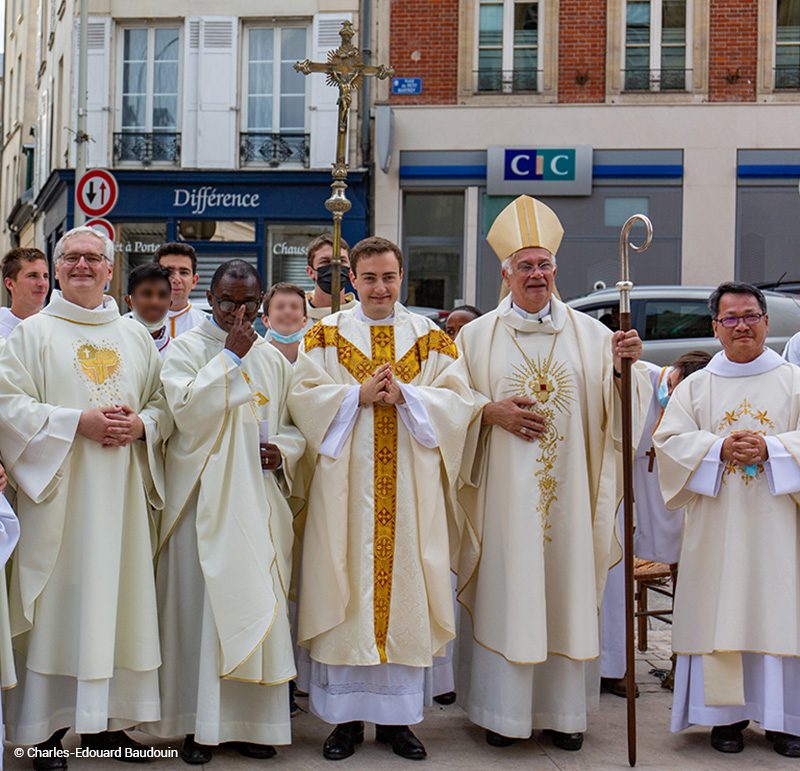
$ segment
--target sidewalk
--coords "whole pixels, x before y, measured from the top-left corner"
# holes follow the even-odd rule
[[[518,743],[508,748],[492,748],[485,743],[483,730],[469,723],[463,711],[456,706],[430,708],[417,732],[430,754],[424,765],[396,758],[386,746],[372,742],[373,728],[367,727],[367,740],[350,759],[336,763],[325,761],[321,754],[322,744],[330,728],[309,714],[301,714],[293,720],[293,745],[279,749],[277,758],[267,761],[248,760],[226,750],[218,751],[209,767],[218,771],[254,769],[305,769],[390,771],[420,769],[561,769],[565,771],[619,769],[628,768],[625,719],[626,711],[625,699],[603,693],[598,712],[592,715],[582,751],[574,753],[558,750],[544,737],[537,733],[532,740]],[[697,728],[675,735],[669,733],[671,693],[662,689],[659,680],[649,673],[654,668],[669,668],[669,630],[661,628],[650,632],[648,653],[637,653],[637,679],[641,695],[637,702],[638,724],[638,767],[643,769],[725,771],[757,768],[766,769],[792,768],[792,761],[776,754],[758,729],[750,729],[745,733],[746,749],[741,755],[723,755],[710,748],[707,729]],[[72,760],[69,769],[125,769],[120,763],[104,760]],[[172,771],[186,771],[189,767],[181,761],[162,759],[138,767]],[[30,760],[13,758],[13,751],[6,747],[6,769],[30,769]],[[77,737],[69,735],[64,748],[73,749],[78,743]],[[179,743],[158,743],[159,748],[180,748]],[[298,702],[305,708],[305,699]]]

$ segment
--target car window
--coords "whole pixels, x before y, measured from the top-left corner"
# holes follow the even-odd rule
[[[587,306],[579,309],[584,313],[600,321],[613,331],[619,330],[619,302],[616,301],[607,303]]]
[[[646,300],[645,340],[663,340],[713,337],[712,325],[707,303],[703,300]]]

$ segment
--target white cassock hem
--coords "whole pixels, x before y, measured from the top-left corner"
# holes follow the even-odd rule
[[[675,679],[671,726],[672,732],[678,732],[692,725],[715,726],[732,724],[746,719],[759,723],[764,730],[800,735],[800,658],[775,656],[764,654],[742,653],[745,704],[728,706],[706,706],[704,694],[703,657],[698,655],[678,655]]]
[[[26,669],[24,656],[18,652],[15,657],[19,681],[16,687],[5,694],[6,739],[13,744],[31,745],[43,742],[59,729],[71,726],[76,733],[96,733],[107,730],[123,730],[144,721],[158,720],[160,709],[157,670],[144,673],[115,668],[112,679],[86,681],[67,676],[45,675]]]
[[[311,712],[324,721],[333,724],[338,724],[353,721],[365,721],[383,725],[410,725],[422,722],[426,685],[426,668],[394,664],[385,664],[369,666],[327,665],[316,661],[312,657],[309,690],[309,705]]]

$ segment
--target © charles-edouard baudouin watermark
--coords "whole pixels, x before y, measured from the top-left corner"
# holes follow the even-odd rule
[[[29,747],[17,747],[12,751],[16,758],[26,757],[32,759],[54,758],[73,759],[104,759],[131,760],[153,760],[165,758],[172,759],[178,758],[179,753],[178,749],[167,747],[148,747],[141,749],[133,747],[123,747],[111,749],[100,749],[76,747],[69,749],[43,748],[33,746]]]

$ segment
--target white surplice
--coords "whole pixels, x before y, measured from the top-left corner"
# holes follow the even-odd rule
[[[675,391],[655,438],[661,466],[661,483],[668,504],[686,506],[685,536],[680,559],[681,569],[675,600],[673,647],[678,653],[671,728],[677,732],[691,725],[726,725],[750,718],[769,730],[800,735],[800,646],[797,635],[800,589],[796,557],[800,544],[797,515],[800,486],[800,467],[797,454],[800,444],[800,370],[768,349],[747,365],[729,361],[723,352],[716,355],[706,369],[683,382]],[[723,438],[736,429],[756,430],[765,435],[770,458],[763,464],[748,470],[719,460]],[[737,698],[729,704],[723,695],[734,692]]]
[[[210,314],[206,313],[200,309],[194,307],[192,303],[188,303],[186,307],[177,311],[169,310],[167,324],[170,338],[174,339],[180,335],[194,328],[204,320],[210,318]]]
[[[10,688],[15,684],[13,659],[7,598],[5,566],[15,548],[19,538],[19,522],[5,495],[0,494],[0,647],[0,671],[2,675],[0,682],[3,688]],[[3,767],[3,750],[4,726],[1,706],[0,708],[0,771]]]
[[[13,314],[9,307],[0,307],[0,337],[7,339],[11,333],[22,320]]]

